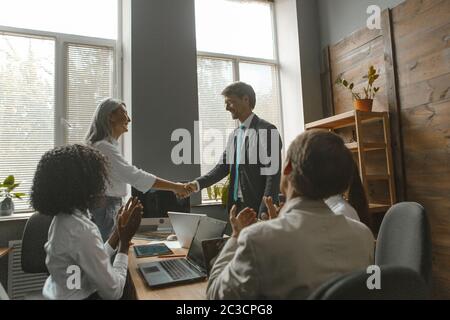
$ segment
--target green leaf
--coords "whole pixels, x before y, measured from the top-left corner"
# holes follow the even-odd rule
[[[354,83],[351,83],[349,87],[350,90],[353,90],[354,86]]]
[[[24,193],[13,193],[13,196],[19,199],[23,199],[21,198],[27,195]]]
[[[343,80],[342,83],[346,88],[348,85],[348,81],[347,80]]]
[[[5,179],[3,182],[3,184],[5,187],[10,186],[14,184],[15,180],[13,175],[11,175],[6,178]]]
[[[222,198],[221,196],[222,206],[225,207],[226,207],[228,196],[228,192],[229,190],[228,185],[226,186],[224,186],[222,190]]]
[[[212,191],[211,186],[209,187],[207,187],[207,194],[209,199],[212,200]]]
[[[7,191],[10,192],[14,190],[14,189],[20,185],[19,183],[16,183],[10,186],[7,186]]]
[[[214,199],[217,200],[219,195],[218,185],[215,185],[213,188],[214,195]]]
[[[374,90],[375,94],[376,93],[379,91],[380,87],[375,87]]]

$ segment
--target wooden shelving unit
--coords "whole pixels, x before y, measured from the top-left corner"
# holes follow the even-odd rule
[[[357,154],[361,180],[368,194],[368,183],[371,181],[387,181],[389,186],[389,198],[387,203],[370,203],[369,208],[371,213],[386,212],[396,201],[395,184],[394,177],[389,120],[388,112],[366,112],[353,110],[347,112],[313,122],[305,125],[305,130],[316,128],[335,130],[348,127],[354,127],[356,132],[357,141],[345,144],[351,151]],[[385,151],[387,173],[374,175],[366,173],[366,159],[371,151],[379,151],[381,150]],[[375,143],[364,143],[365,134],[364,125],[374,121],[382,121],[383,127],[383,133],[384,141]]]

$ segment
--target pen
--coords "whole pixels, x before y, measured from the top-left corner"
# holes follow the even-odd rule
[[[157,257],[160,258],[168,258],[181,257],[185,257],[185,255],[161,255]]]

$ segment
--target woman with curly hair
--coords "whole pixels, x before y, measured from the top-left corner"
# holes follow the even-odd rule
[[[140,191],[146,193],[149,189],[170,190],[181,196],[189,194],[183,183],[176,183],[159,178],[130,164],[125,160],[120,151],[118,140],[124,133],[128,131],[128,125],[131,120],[127,112],[125,102],[116,99],[108,98],[99,104],[95,112],[90,128],[86,137],[86,143],[96,148],[107,158],[109,165],[107,169],[109,181],[106,188],[106,197],[104,203],[99,207],[92,210],[94,216],[95,222],[98,226],[104,240],[107,239],[114,227],[114,218],[118,208],[122,203],[122,198],[127,195],[127,186],[128,184]]]
[[[45,245],[47,267],[50,274],[45,283],[42,294],[49,299],[86,299],[98,297],[105,299],[119,299],[122,295],[127,273],[129,243],[140,224],[142,213],[142,207],[138,199],[130,199],[125,207],[120,208],[116,227],[106,243],[103,243],[98,227],[92,222],[88,208],[95,206],[104,196],[107,179],[106,160],[102,154],[90,147],[81,145],[67,145],[49,151],[43,155],[37,167],[33,182],[31,194],[31,203],[34,209],[42,214],[53,216],[48,235],[48,240]],[[79,287],[73,288],[68,285],[71,274],[69,270],[79,269],[80,273]],[[110,259],[119,249],[112,264]]]

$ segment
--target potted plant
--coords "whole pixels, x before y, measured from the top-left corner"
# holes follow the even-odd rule
[[[208,198],[211,200],[215,200],[217,201],[220,197],[222,204],[223,207],[226,207],[228,194],[230,178],[230,175],[229,175],[224,183],[219,183],[209,187],[207,189]]]
[[[354,83],[350,83],[346,80],[340,77],[336,80],[336,83],[342,85],[351,91],[353,100],[353,103],[356,110],[367,111],[372,111],[373,101],[375,94],[379,91],[380,87],[374,87],[374,83],[379,77],[379,75],[373,66],[370,66],[368,73],[362,78],[367,79],[367,85],[364,89],[364,98],[361,97],[360,93],[356,93],[353,91],[354,87]]]
[[[14,203],[12,199],[15,198],[21,199],[26,194],[12,191],[21,184],[15,182],[15,179],[13,175],[9,175],[0,185],[0,199],[4,198],[0,203],[0,216],[7,216],[11,215],[14,211]]]

